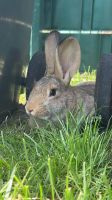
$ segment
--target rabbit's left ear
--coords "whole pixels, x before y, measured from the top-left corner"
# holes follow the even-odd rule
[[[59,32],[55,31],[52,31],[48,36],[45,41],[45,50],[46,66],[46,70],[48,75],[52,75],[54,74],[55,62],[55,55],[56,49],[58,45],[59,41]]]
[[[80,46],[78,41],[76,41],[78,40],[72,37],[68,37],[70,38],[65,39],[59,46],[56,51],[56,59],[55,70],[58,71],[59,71],[59,68],[61,72],[62,70],[63,76],[63,81],[66,85],[69,84],[71,79],[75,73],[76,73],[80,66],[81,54]]]

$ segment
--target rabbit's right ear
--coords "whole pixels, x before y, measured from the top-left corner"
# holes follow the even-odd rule
[[[45,42],[45,52],[46,62],[46,66],[47,74],[50,75],[54,74],[55,68],[54,70],[55,66],[55,55],[56,49],[58,45],[59,41],[59,32],[55,31],[52,31],[48,36]]]
[[[69,84],[71,79],[73,76],[77,71],[79,69],[81,57],[81,53],[80,46],[78,40],[72,37],[69,37],[65,39],[59,46],[56,51],[56,65],[55,70],[59,72],[60,71],[62,71],[63,76],[62,76],[61,80],[67,85]]]

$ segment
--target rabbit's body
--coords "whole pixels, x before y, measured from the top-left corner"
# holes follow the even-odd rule
[[[79,67],[80,63],[80,47],[78,41],[75,39],[70,37],[63,41],[58,48],[57,32],[52,32],[48,37],[45,44],[45,51],[47,67],[47,75],[42,78],[35,85],[33,89],[30,94],[29,98],[26,105],[26,112],[31,116],[35,118],[40,119],[56,121],[58,115],[60,119],[64,119],[67,111],[79,111],[87,116],[90,113],[94,111],[94,89],[95,83],[82,83],[76,86],[72,87],[69,84],[72,77]]]
[[[87,116],[89,114],[93,114],[95,110],[94,103],[94,97],[95,83],[91,82],[92,83],[85,83],[77,85],[74,89],[73,93],[75,93],[75,96],[77,97],[75,97],[77,100],[78,109],[80,110],[80,102],[82,105],[82,111],[83,113],[81,114],[85,114]]]

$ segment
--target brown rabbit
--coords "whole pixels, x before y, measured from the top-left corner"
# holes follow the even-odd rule
[[[81,107],[85,116],[94,111],[94,92],[95,84],[90,82],[91,83],[85,83],[72,87],[70,85],[70,81],[73,76],[77,71],[79,69],[81,57],[81,52],[79,44],[76,38],[70,37],[64,40],[59,44],[59,32],[51,32],[47,38],[45,42],[45,47],[46,65],[47,63],[46,70],[46,74],[40,81],[36,82],[32,91],[31,92],[25,107],[27,114],[36,118],[40,119],[56,121],[57,119],[57,115],[62,119],[64,119],[67,111],[77,111]]]

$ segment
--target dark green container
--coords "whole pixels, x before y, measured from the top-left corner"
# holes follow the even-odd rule
[[[33,8],[34,4],[33,0],[21,0],[23,1],[15,0],[9,0],[11,1],[4,0],[0,0],[0,114],[3,114],[9,112],[14,109],[15,109],[18,96],[19,84],[20,86],[22,70],[24,66],[28,65],[29,57],[30,43],[30,39],[32,20]]]
[[[0,101],[0,114],[15,108],[18,96],[19,85],[21,85],[21,76],[23,67],[28,65],[29,57],[29,51],[31,57],[35,52],[44,48],[44,41],[46,36],[50,30],[56,29],[62,33],[61,36],[63,38],[69,35],[76,37],[80,42],[82,53],[82,59],[81,70],[83,71],[85,67],[92,66],[92,68],[97,68],[100,56],[103,53],[111,53],[112,51],[112,0],[46,0],[4,0],[0,0],[0,92],[1,96]],[[32,32],[30,31],[32,26]]]

